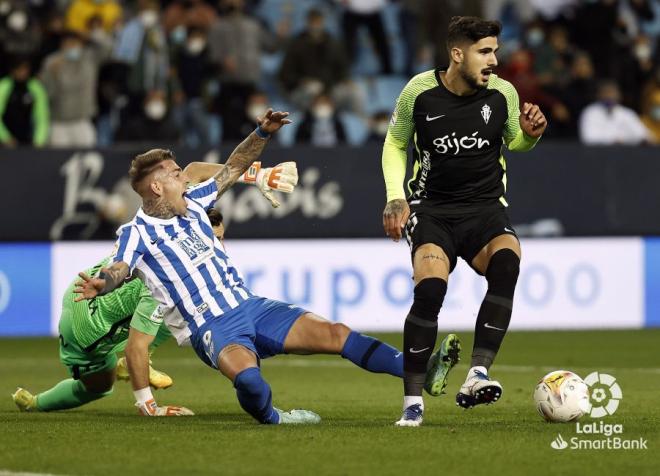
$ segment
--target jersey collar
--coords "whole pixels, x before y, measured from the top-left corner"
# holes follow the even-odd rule
[[[178,223],[178,218],[180,217],[175,216],[168,219],[164,219],[153,217],[145,213],[142,207],[140,207],[136,215],[136,216],[140,218],[147,223],[153,225],[173,225]],[[185,216],[180,218],[186,218]]]

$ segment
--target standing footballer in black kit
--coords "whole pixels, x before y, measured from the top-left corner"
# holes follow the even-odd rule
[[[404,395],[403,416],[395,423],[399,426],[419,426],[423,420],[423,387],[432,395],[439,395],[445,387],[448,372],[458,360],[460,344],[456,335],[449,335],[433,355],[437,334],[437,319],[447,288],[448,277],[460,256],[479,274],[485,276],[489,287],[478,314],[470,370],[456,397],[457,404],[465,408],[496,401],[502,394],[502,386],[490,378],[488,373],[509,325],[515,288],[519,272],[521,248],[506,211],[506,163],[502,153],[505,144],[509,150],[526,151],[535,146],[548,123],[537,105],[524,103],[520,112],[517,90],[509,83],[492,73],[497,63],[499,23],[474,17],[453,17],[450,23],[447,40],[450,63],[448,67],[424,72],[412,78],[399,95],[383,148],[382,163],[387,193],[387,204],[383,213],[383,225],[388,236],[398,242],[404,232],[412,252],[414,288],[414,301],[404,325]],[[407,194],[403,191],[410,138],[414,141],[414,167]],[[435,370],[427,377],[427,365]]]

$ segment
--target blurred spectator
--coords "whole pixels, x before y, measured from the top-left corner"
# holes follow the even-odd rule
[[[363,108],[363,101],[355,84],[350,81],[348,59],[342,45],[325,30],[323,14],[318,10],[313,9],[308,12],[306,30],[291,40],[286,50],[285,55],[279,74],[279,79],[283,88],[289,99],[298,109],[307,110],[315,97],[323,91],[329,91],[334,100],[341,109],[348,109],[360,114]]]
[[[168,103],[167,93],[163,90],[152,90],[147,93],[141,109],[139,112],[129,115],[122,121],[117,134],[117,141],[138,142],[154,142],[175,143],[179,138],[179,128],[174,124]]]
[[[635,108],[639,106],[641,99],[641,90],[640,85],[645,84],[652,76],[654,71],[653,50],[653,46],[650,38],[645,35],[638,35],[631,43],[632,51],[625,54],[618,58],[619,70],[617,75],[617,79],[622,91],[622,103],[630,107]]]
[[[513,52],[508,62],[501,70],[501,76],[511,82],[516,88],[521,102],[530,102],[536,104],[550,116],[550,126],[545,134],[548,136],[566,136],[572,133],[569,128],[570,120],[570,114],[567,108],[558,98],[542,89],[538,78],[532,69],[532,58],[529,51],[523,49]]]
[[[65,28],[85,35],[90,33],[90,19],[95,18],[100,18],[100,27],[108,33],[113,32],[122,15],[122,7],[114,0],[73,0],[70,5],[66,13]]]
[[[240,126],[237,128],[233,127],[227,128],[223,128],[223,140],[233,141],[241,141],[255,129],[256,125],[256,120],[258,116],[262,116],[268,108],[270,103],[268,96],[264,93],[259,91],[254,91],[247,99],[244,110],[241,115]]]
[[[40,77],[49,95],[51,119],[50,145],[57,147],[93,147],[96,143],[96,132],[91,121],[97,111],[96,91],[99,65],[107,56],[107,50],[93,42],[87,47],[77,33],[69,31],[63,36],[60,49],[46,58]]]
[[[346,143],[346,136],[344,128],[336,112],[334,104],[330,96],[323,94],[319,94],[315,99],[310,109],[305,115],[296,131],[295,142],[299,144],[310,144],[319,147],[331,147]]]
[[[388,130],[390,118],[390,112],[386,111],[378,111],[372,115],[369,125],[369,134],[367,138],[367,143],[372,144],[383,144]]]
[[[244,0],[220,0],[219,5],[221,16],[213,25],[209,33],[210,60],[219,67],[220,92],[217,98],[216,110],[221,115],[223,124],[223,136],[239,128],[247,97],[255,91],[261,78],[261,65],[262,51],[274,52],[279,45],[279,39],[267,30],[255,20],[244,13]]]
[[[652,137],[652,141],[657,144],[660,143],[660,87],[657,87],[648,94],[648,101],[643,107],[644,113],[641,119],[643,123],[650,132]]]
[[[33,63],[32,64],[35,69],[42,64],[45,58],[59,49],[61,40],[64,32],[64,17],[57,12],[54,12],[44,20],[42,31],[42,40],[39,51],[35,54]]]
[[[167,86],[169,70],[169,56],[168,47],[164,31],[159,22],[159,3],[153,0],[138,0],[139,10],[138,15],[127,23],[119,33],[113,54],[114,60],[125,64],[128,69],[126,73],[126,88],[131,102],[138,105],[142,102],[147,92],[155,90],[166,90]]]
[[[185,43],[176,50],[174,56],[174,64],[181,87],[181,98],[182,104],[177,107],[176,113],[176,121],[184,135],[185,142],[189,147],[208,146],[213,146],[217,145],[216,135],[212,133],[209,119],[207,98],[205,94],[207,84],[213,72],[209,59],[207,38],[205,30],[195,27],[189,27]]]
[[[598,85],[597,101],[587,107],[583,112],[580,118],[579,128],[580,138],[583,143],[591,145],[611,145],[615,144],[636,145],[645,142],[651,142],[652,138],[650,133],[646,128],[635,111],[620,105],[621,95],[618,85],[609,79]]]
[[[488,2],[482,2],[482,0],[424,0],[423,2],[420,28],[424,37],[422,42],[429,46],[433,49],[433,61],[435,66],[445,67],[449,64],[448,53],[446,47],[446,40],[449,22],[452,17],[456,15],[483,16],[483,11],[484,3],[489,5],[492,0]]]
[[[576,8],[569,27],[572,33],[573,40],[579,48],[588,52],[594,63],[598,77],[613,77],[616,73],[616,65],[613,59],[615,48],[615,36],[620,29],[618,21],[618,0],[598,0],[596,1],[584,1]]]
[[[545,33],[540,24],[534,24],[526,33],[526,41],[534,55],[534,71],[538,77],[540,85],[547,88],[551,91],[555,91],[565,86],[569,78],[568,73],[575,49],[570,43],[568,33],[563,27],[555,27],[551,29],[546,42]]]
[[[0,58],[15,57],[32,57],[39,51],[41,42],[41,31],[39,23],[34,15],[27,2],[23,1],[15,1],[11,2],[5,0],[0,3]],[[0,75],[4,75],[8,73],[6,61],[0,61]]]
[[[381,74],[393,74],[392,66],[388,39],[383,25],[382,12],[386,5],[387,0],[341,0],[345,8],[342,20],[342,26],[346,50],[351,63],[353,63],[359,50],[357,39],[357,33],[361,27],[366,27],[372,40],[372,44],[378,55],[381,65]]]
[[[590,58],[586,52],[578,52],[574,56],[571,66],[569,81],[561,93],[561,99],[568,109],[570,116],[570,129],[573,137],[577,137],[578,129],[578,119],[583,109],[589,104],[594,101],[596,94],[596,80],[593,65]]]
[[[425,35],[421,32],[422,20],[424,14],[423,9],[424,0],[402,0],[399,15],[399,27],[404,49],[404,69],[403,74],[408,77],[413,76],[415,63],[422,50],[422,39]]]
[[[208,31],[211,26],[217,19],[216,11],[208,4],[203,0],[173,0],[165,10],[163,16],[163,26],[170,39],[177,43],[181,43],[185,38],[186,30],[190,28],[196,28]]]
[[[15,62],[10,75],[0,80],[0,141],[4,146],[13,147],[20,145],[32,145],[36,147],[41,147],[46,143],[49,127],[49,113],[47,93],[39,80],[32,76],[30,62],[24,58]]]

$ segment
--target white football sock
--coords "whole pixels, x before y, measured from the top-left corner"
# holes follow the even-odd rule
[[[422,408],[423,411],[424,407],[423,396],[404,396],[403,407],[404,410],[410,406],[416,404],[420,404]]]

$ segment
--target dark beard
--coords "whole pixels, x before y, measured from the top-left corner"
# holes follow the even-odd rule
[[[485,89],[487,86],[487,84],[480,84],[477,79],[471,76],[466,72],[467,68],[461,68],[459,71],[461,78],[469,85],[471,89],[476,90]]]

